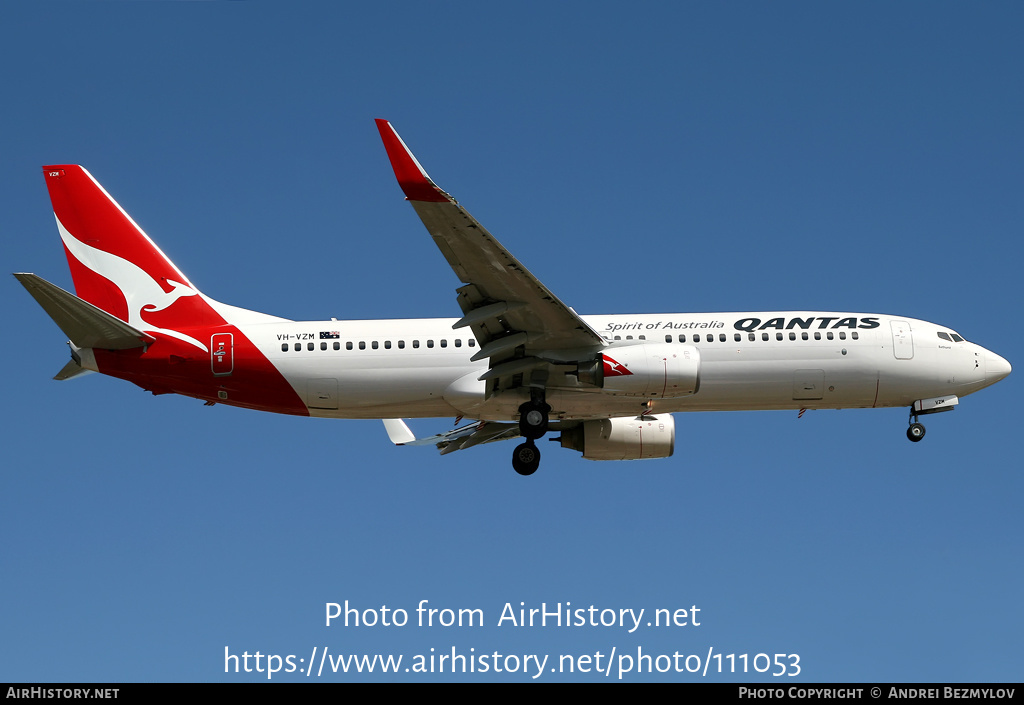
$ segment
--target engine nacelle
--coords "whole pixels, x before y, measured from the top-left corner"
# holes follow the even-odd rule
[[[609,394],[650,398],[673,398],[696,394],[700,385],[700,352],[694,345],[657,343],[642,343],[633,345],[610,348],[588,364],[579,366],[579,379],[602,388]]]
[[[626,460],[670,457],[674,450],[675,424],[672,414],[663,414],[658,416],[647,416],[632,418],[616,418],[586,421],[575,428],[564,430],[561,435],[561,446],[580,451],[587,460]]]

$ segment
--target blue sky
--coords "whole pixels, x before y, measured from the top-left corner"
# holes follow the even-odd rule
[[[221,301],[294,319],[456,316],[456,279],[399,192],[372,119],[389,118],[429,172],[564,301],[582,313],[804,309],[895,313],[945,324],[1020,366],[1022,95],[1021,5],[1014,3],[523,3],[493,8],[474,3],[14,2],[0,9],[0,61],[4,89],[0,257],[8,271],[30,271],[71,288],[39,166],[52,163],[83,163],[203,292]],[[801,676],[708,674],[707,681],[1020,681],[1022,651],[1021,468],[1017,431],[1020,373],[963,401],[955,413],[930,418],[924,443],[907,443],[905,410],[680,414],[673,459],[596,464],[548,443],[540,473],[524,480],[509,469],[509,443],[439,457],[431,448],[392,448],[379,422],[294,419],[150,394],[98,374],[63,384],[49,380],[68,358],[61,333],[11,276],[1,301],[8,330],[0,514],[0,681],[265,681],[266,674],[224,673],[224,651],[309,656],[315,646],[336,654],[544,654],[633,653],[800,654]],[[658,628],[496,626],[504,604],[622,609],[701,608],[701,626]],[[479,608],[487,623],[473,628],[324,626],[325,602],[413,611],[424,598],[435,608]],[[530,681],[530,673],[488,673],[454,679]],[[702,680],[685,674],[628,674],[623,680]],[[413,422],[420,434],[448,430],[452,419]],[[541,679],[616,680],[602,675],[545,673]],[[373,680],[439,678],[403,672]],[[280,672],[274,681],[317,680]]]

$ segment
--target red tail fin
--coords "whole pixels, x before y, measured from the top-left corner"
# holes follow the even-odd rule
[[[67,257],[77,296],[141,330],[163,331],[213,323],[221,320],[186,277],[162,252],[90,174],[83,167],[75,165],[44,166],[44,174]]]

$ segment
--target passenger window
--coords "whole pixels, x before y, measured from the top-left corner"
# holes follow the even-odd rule
[[[687,339],[685,334],[679,334],[678,337],[678,342],[683,343],[685,343]]]
[[[320,346],[321,350],[327,350],[327,343],[325,342],[321,342]]]
[[[669,335],[665,335],[665,342],[667,343],[671,343],[672,341],[672,337],[669,333]]]
[[[287,352],[289,349],[289,347],[287,343],[283,343],[281,347],[282,352]]]
[[[372,341],[371,346],[374,350],[378,349],[379,345],[378,341]]]
[[[638,338],[640,340],[646,340],[646,339],[645,335],[639,335]]]
[[[735,333],[734,336],[734,341],[736,342],[740,342],[741,340],[741,334],[739,333]]]
[[[827,339],[829,340],[833,340],[834,338],[834,333],[830,331],[827,334]]]
[[[366,345],[365,341],[360,341],[358,345],[358,346],[360,350],[364,350],[366,349]]]
[[[397,344],[398,348],[400,349],[404,349],[405,347],[405,341],[403,340],[399,340]]]
[[[841,340],[845,340],[846,338],[846,332],[844,331],[840,331],[839,334],[839,339]]]
[[[698,343],[701,341],[700,335],[698,334],[694,334],[693,337],[693,342]]]
[[[807,339],[808,341],[809,337],[807,332],[803,332],[801,335],[802,340],[806,341]]]
[[[420,347],[420,343],[419,340],[414,340],[412,344],[413,349],[414,348],[418,348]]]
[[[455,339],[454,342],[455,347],[461,347],[462,345],[462,340],[460,339]]]
[[[859,338],[859,333],[856,331],[855,331],[851,333],[851,338],[854,340],[858,340]]]
[[[446,348],[447,346],[447,340],[445,339],[441,339],[440,342],[440,347],[442,348]]]
[[[468,342],[468,346],[471,347],[475,347],[475,339],[470,339]]]
[[[307,344],[307,350],[311,351],[314,350],[314,343],[310,342],[308,343]]]
[[[821,340],[821,333],[819,332],[815,332],[814,335],[814,339],[817,340]]]
[[[720,333],[719,336],[719,341],[722,342],[726,342],[727,338],[726,339],[726,334],[722,333]]]
[[[300,351],[301,349],[301,343],[294,343],[293,350],[296,351]]]
[[[782,341],[783,339],[783,333],[781,332],[777,332],[776,335],[776,340],[778,341]]]
[[[340,342],[335,341],[333,344],[333,349],[336,351],[340,350]]]
[[[796,333],[791,331],[789,334],[789,338],[791,341],[795,341],[796,339]]]
[[[762,341],[769,341],[769,335],[767,332],[763,332],[762,335]]]
[[[346,341],[346,350],[352,350],[353,348],[353,343],[352,341],[348,341],[347,343]]]
[[[748,335],[748,342],[752,342],[756,341],[756,336],[753,332],[749,332]]]
[[[385,349],[391,349],[392,345],[391,341],[389,340],[387,341],[385,341],[384,345]]]
[[[431,338],[426,341],[426,347],[429,348],[433,348],[434,346],[434,342]]]

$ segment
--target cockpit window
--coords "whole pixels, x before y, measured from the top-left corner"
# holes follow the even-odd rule
[[[953,341],[958,342],[964,342],[964,338],[954,333],[953,332],[952,337]]]
[[[951,341],[951,339],[948,333],[939,330],[938,335],[939,338],[947,341]]]

